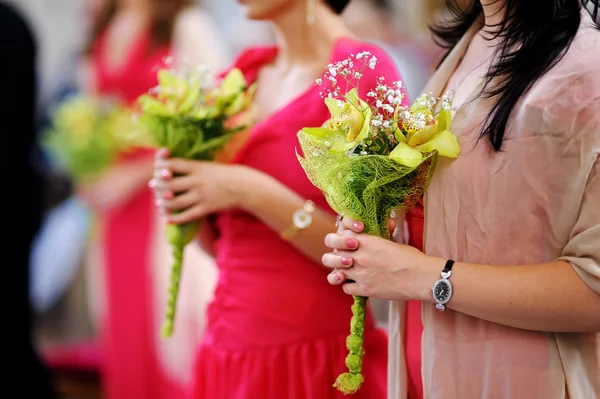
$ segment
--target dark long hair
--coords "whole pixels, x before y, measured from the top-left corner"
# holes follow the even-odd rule
[[[150,0],[149,4],[150,10],[150,20],[151,50],[171,43],[173,30],[178,13],[186,6],[191,4],[192,0]],[[90,53],[99,36],[105,31],[114,17],[117,11],[117,0],[106,0],[103,6],[98,12],[92,24],[91,34],[86,46],[86,52]]]
[[[341,14],[350,2],[350,0],[325,0],[325,3],[337,14]]]
[[[581,23],[582,7],[589,7],[593,19],[600,29],[598,20],[599,14],[600,0],[505,0],[503,20],[496,26],[485,26],[486,38],[499,38],[501,43],[497,51],[497,60],[489,68],[484,78],[483,97],[493,99],[494,103],[492,110],[485,120],[480,138],[487,138],[496,152],[501,150],[508,120],[515,104],[532,86],[537,80],[562,59],[569,48]],[[481,0],[471,0],[467,9],[461,9],[455,0],[445,0],[453,19],[431,27],[436,42],[449,52],[482,13]]]

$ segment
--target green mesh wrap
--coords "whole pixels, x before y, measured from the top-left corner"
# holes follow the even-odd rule
[[[414,169],[400,164],[390,157],[382,155],[353,155],[349,156],[345,153],[337,153],[324,150],[325,145],[313,136],[309,136],[301,132],[297,135],[304,155],[298,155],[298,159],[311,182],[323,192],[329,204],[339,215],[364,222],[366,233],[387,238],[389,237],[388,222],[392,210],[410,210],[423,195],[437,162],[437,153],[431,153],[425,156],[422,163]]]
[[[338,214],[364,223],[366,233],[389,239],[388,221],[393,210],[407,211],[413,207],[422,196],[429,182],[438,159],[437,152],[426,154],[421,164],[414,168],[405,166],[386,155],[350,155],[344,152],[333,152],[328,150],[325,142],[314,136],[310,136],[301,131],[297,134],[303,153],[298,158],[310,181],[323,192],[329,204]],[[348,372],[338,376],[334,386],[344,394],[354,394],[360,387],[363,381],[362,370],[363,346],[367,298],[355,295],[352,309],[351,332],[347,340],[348,355],[346,361]]]
[[[126,133],[121,131],[124,127],[120,121],[123,109],[114,103],[77,94],[61,103],[53,113],[51,119],[51,127],[42,133],[42,146],[64,171],[78,183],[87,180],[92,180],[103,172],[114,163],[120,150],[125,149],[124,140],[120,135]]]

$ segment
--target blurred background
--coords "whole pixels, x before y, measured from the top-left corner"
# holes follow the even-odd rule
[[[102,310],[98,300],[99,281],[92,269],[90,252],[96,250],[87,244],[89,228],[92,222],[88,211],[71,200],[72,188],[68,178],[52,167],[42,155],[39,160],[39,165],[45,176],[44,204],[45,220],[34,247],[31,258],[31,299],[35,314],[35,337],[43,357],[53,374],[54,381],[63,398],[91,398],[102,397],[99,373],[102,356],[97,347],[99,314]],[[428,31],[428,23],[444,15],[443,2],[439,0],[353,0],[343,15],[349,27],[363,39],[377,43],[389,52],[397,63],[411,99],[419,94],[439,60],[441,52],[434,44]],[[37,124],[40,131],[48,124],[48,117],[54,105],[79,83],[81,71],[79,57],[91,29],[89,22],[97,0],[0,0],[13,5],[23,12],[34,32],[38,45],[38,87],[39,91]],[[268,25],[245,20],[241,10],[235,0],[203,0],[195,2],[202,12],[204,24],[211,27],[204,30],[203,40],[211,42],[218,48],[219,68],[228,65],[242,49],[252,45],[273,43],[273,36]],[[372,301],[380,324],[385,325],[387,317],[387,303]],[[210,295],[210,283],[208,287],[207,302]]]

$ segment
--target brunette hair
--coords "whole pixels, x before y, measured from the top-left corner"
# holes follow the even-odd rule
[[[483,97],[494,99],[494,107],[485,120],[480,138],[489,139],[494,150],[501,151],[506,127],[514,105],[532,86],[536,81],[561,60],[569,48],[580,26],[582,9],[587,8],[600,29],[599,12],[600,0],[506,0],[503,6],[504,18],[497,26],[486,26],[487,38],[501,38],[496,60],[486,72]],[[466,8],[461,8],[456,0],[445,0],[452,16],[450,20],[431,27],[437,43],[449,51],[454,47],[482,12],[481,0],[471,0]],[[491,87],[492,80],[499,82],[497,86]]]
[[[337,14],[341,14],[349,3],[351,1],[349,0],[325,0],[325,3]]]
[[[149,0],[150,14],[150,21],[151,49],[170,44],[172,39],[173,30],[178,13],[185,7],[191,4],[192,0]],[[93,22],[90,36],[85,49],[87,53],[91,52],[95,43],[100,35],[105,31],[117,12],[117,0],[105,0],[103,7],[96,13],[96,17]]]

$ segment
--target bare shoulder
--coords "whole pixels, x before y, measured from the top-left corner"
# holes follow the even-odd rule
[[[181,10],[178,16],[177,20],[177,24],[181,26],[190,26],[207,24],[212,24],[214,23],[208,13],[207,13],[201,8],[197,6],[188,6]]]

